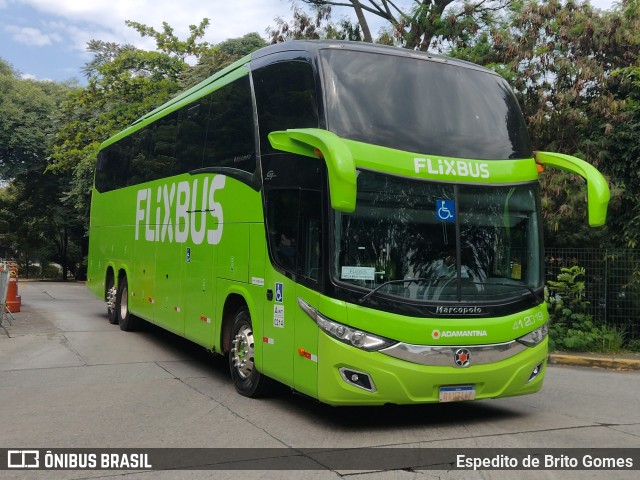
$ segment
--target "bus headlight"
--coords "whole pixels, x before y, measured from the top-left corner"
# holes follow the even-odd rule
[[[392,341],[392,340],[350,327],[334,321],[322,315],[316,310],[305,302],[305,301],[298,297],[298,303],[301,308],[320,328],[323,331],[330,336],[344,343],[366,351],[376,351],[390,346],[397,342]]]
[[[523,336],[518,338],[517,341],[525,345],[532,347],[537,345],[543,341],[548,334],[548,325],[547,323],[537,328],[531,332]]]

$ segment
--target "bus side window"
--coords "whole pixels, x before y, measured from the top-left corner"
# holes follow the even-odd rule
[[[321,204],[321,193],[318,191],[301,191],[300,200],[300,210],[299,214],[301,225],[300,225],[304,242],[299,245],[300,260],[298,264],[297,274],[315,280],[319,280],[320,271],[321,247],[321,210],[319,207]]]
[[[270,190],[267,196],[267,220],[269,231],[269,241],[273,259],[276,264],[288,272],[317,281],[320,275],[321,221],[321,192],[317,191],[284,188]]]
[[[295,128],[317,128],[319,124],[318,110],[313,70],[309,63],[302,61],[288,61],[273,64],[260,68],[253,72],[254,84],[260,129],[260,146],[262,154],[275,153],[267,138],[270,132]]]
[[[267,221],[269,228],[269,239],[272,255],[275,263],[285,270],[292,273],[296,271],[298,246],[299,191],[296,189],[274,189],[269,192],[267,198],[267,211],[268,217]]]
[[[211,93],[208,97],[210,102],[203,167],[225,167],[239,169],[251,173],[255,172],[256,164],[253,107],[249,79],[247,75]]]
[[[134,150],[137,154],[132,158],[129,185],[134,185],[181,173],[178,169],[175,158],[175,154],[178,112],[173,112],[159,119],[153,124],[146,127],[131,135],[134,140]]]
[[[178,130],[176,144],[176,159],[182,172],[188,172],[202,168],[203,160],[204,148],[206,140],[209,110],[209,97],[205,97],[194,103],[187,106],[180,114],[178,125]]]
[[[109,146],[100,152],[96,168],[96,175],[95,182],[97,190],[101,192],[105,192],[121,188],[130,184],[130,177],[131,165],[136,145],[136,139],[133,137],[139,133],[137,132]]]
[[[138,184],[146,181],[148,177],[145,171],[145,167],[152,153],[153,145],[153,138],[152,128],[147,126],[131,134],[126,140],[128,145],[130,145],[130,156],[129,167],[126,172],[127,175],[126,182],[120,186],[129,186]]]

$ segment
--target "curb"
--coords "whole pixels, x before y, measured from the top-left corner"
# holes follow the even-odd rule
[[[640,357],[636,359],[609,357],[602,357],[583,355],[576,355],[556,353],[550,353],[548,363],[554,365],[575,366],[621,370],[627,371],[630,370],[640,370]]]

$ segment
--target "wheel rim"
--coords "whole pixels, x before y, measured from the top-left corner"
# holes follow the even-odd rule
[[[115,311],[116,299],[116,290],[115,286],[113,286],[108,290],[107,297],[107,304],[108,310],[109,312],[113,312]]]
[[[233,366],[238,375],[243,379],[247,379],[253,371],[254,367],[254,339],[252,329],[247,325],[243,325],[239,330],[232,343],[233,343],[231,351]]]
[[[128,313],[128,290],[126,286],[123,286],[120,301],[120,318],[125,319]]]

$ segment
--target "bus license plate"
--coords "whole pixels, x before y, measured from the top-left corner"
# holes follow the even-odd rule
[[[474,400],[475,398],[476,390],[474,385],[467,385],[465,386],[452,386],[440,387],[439,392],[439,402],[454,402],[461,401]]]

